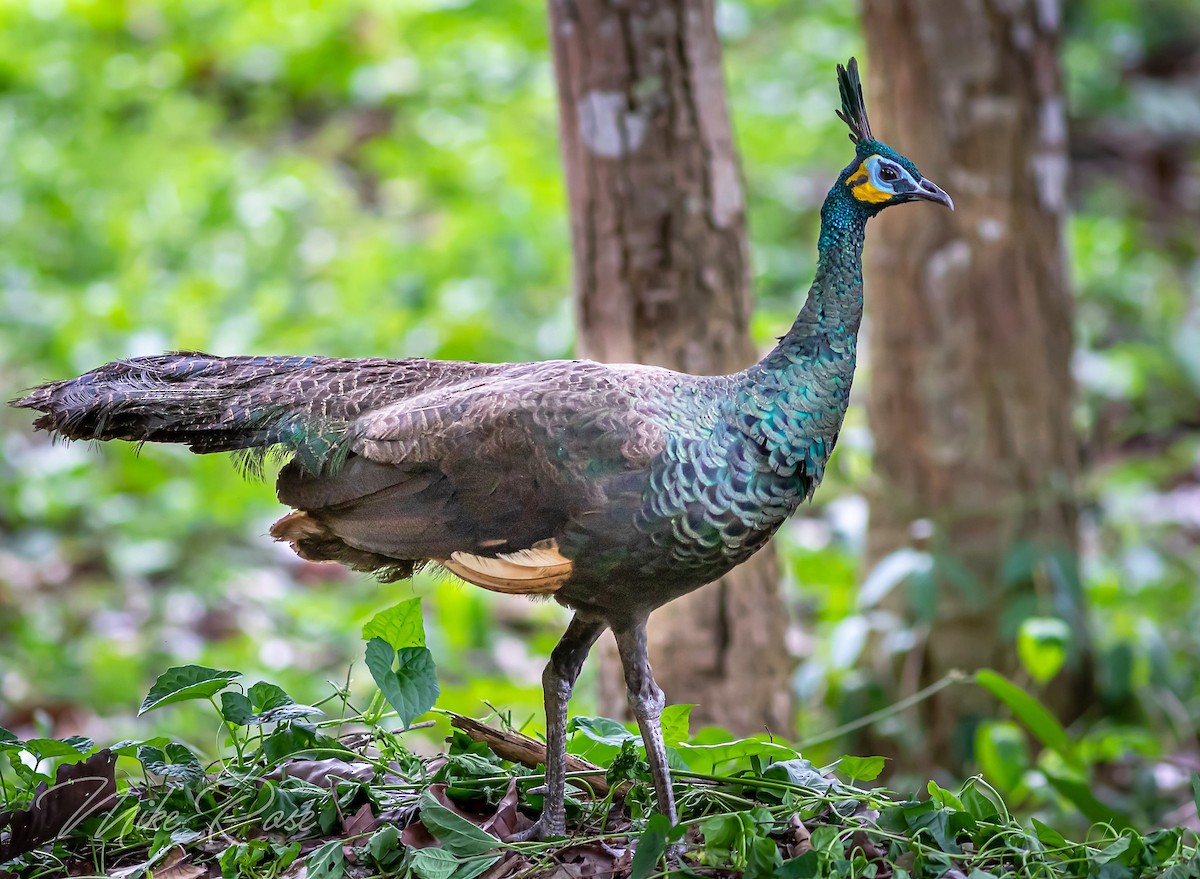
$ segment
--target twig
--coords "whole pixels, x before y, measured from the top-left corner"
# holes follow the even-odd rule
[[[451,712],[445,712],[450,716],[452,727],[460,730],[472,739],[486,743],[499,757],[534,768],[546,762],[546,748],[542,742],[517,732],[494,728],[473,719]],[[600,797],[606,796],[610,788],[603,769],[572,755],[567,756],[567,771],[573,773],[590,773],[583,778]]]
[[[900,713],[929,698],[947,687],[973,680],[973,676],[958,670],[953,670],[939,680],[910,696],[896,702],[891,705],[813,737],[798,742],[795,747],[801,751],[809,747],[835,739],[845,734],[874,724],[879,721]]]

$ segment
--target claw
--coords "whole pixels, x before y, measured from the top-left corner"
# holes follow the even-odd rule
[[[529,828],[510,835],[504,841],[510,843],[533,842],[543,841],[554,838],[566,836],[565,826],[559,826],[551,827],[543,815],[532,824]]]

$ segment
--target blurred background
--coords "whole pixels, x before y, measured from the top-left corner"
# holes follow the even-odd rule
[[[569,229],[546,10],[540,2],[441,0],[310,2],[5,0],[0,6],[0,396],[113,359],[168,350],[518,360],[569,357],[575,352]],[[1087,703],[1065,710],[1111,795],[1144,820],[1170,822],[1189,770],[1200,766],[1200,283],[1200,15],[1193,0],[1068,0],[1056,49],[1064,74],[1070,157],[1065,246],[1073,308],[1075,394],[1067,415],[1078,437],[1078,551],[1045,570],[1072,606],[1018,612],[1003,636],[1019,681],[1053,703],[1055,681],[1085,624],[1089,657],[1071,686]],[[266,536],[279,511],[270,482],[245,482],[225,457],[196,458],[180,448],[61,446],[31,432],[28,412],[0,410],[0,726],[24,733],[142,739],[164,728],[212,752],[212,722],[182,707],[135,721],[136,707],[155,676],[169,665],[198,663],[280,683],[301,703],[321,700],[361,656],[360,625],[381,607],[420,594],[444,692],[438,706],[481,717],[496,707],[518,725],[540,726],[540,670],[567,617],[557,606],[502,597],[427,576],[393,585],[297,559]],[[970,581],[919,518],[909,546],[871,551],[867,535],[876,453],[890,438],[871,431],[864,402],[888,361],[871,356],[856,379],[855,400],[825,485],[778,537],[795,735],[802,742],[930,683],[902,659],[951,630],[939,620],[938,577]],[[865,47],[859,8],[840,1],[729,0],[715,6],[736,145],[744,172],[754,297],[753,342],[764,350],[790,322],[812,277],[820,200],[850,154],[832,97],[832,67]],[[1000,714],[973,724],[960,771],[977,770],[1029,809],[1055,805],[1022,733]],[[844,737],[813,746],[813,761],[856,747],[914,755],[931,734],[919,712],[897,712],[864,740]],[[1036,568],[1027,541],[992,547],[1004,583]],[[587,714],[600,704],[590,668],[572,707]],[[905,611],[880,615],[889,595],[905,594]],[[932,179],[953,188],[914,147],[910,152]],[[875,118],[877,134],[910,151]]]

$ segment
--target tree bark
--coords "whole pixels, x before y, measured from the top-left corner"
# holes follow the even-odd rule
[[[867,408],[877,447],[867,552],[872,561],[924,537],[935,552],[936,611],[923,647],[921,684],[935,681],[952,669],[994,668],[1016,671],[1015,629],[1030,614],[1064,616],[1075,633],[1074,660],[1043,695],[1064,718],[1076,716],[1088,698],[1090,678],[1075,561],[1077,444],[1072,425],[1072,302],[1065,275],[1062,228],[1066,209],[1066,124],[1058,53],[1060,14],[1055,0],[865,0],[863,10],[868,50],[868,105],[874,130],[914,159],[956,199],[955,213],[930,211],[916,223],[906,209],[884,214],[871,232],[866,267],[871,375]],[[994,700],[974,688],[950,688],[924,707],[932,742],[927,752],[956,763],[968,755],[972,724],[996,713]],[[936,577],[939,557],[953,560],[962,576]],[[1024,570],[1017,554],[1024,545],[1039,562]]]
[[[603,361],[647,363],[708,375],[739,370],[757,359],[748,333],[751,304],[743,191],[731,132],[711,0],[549,0],[550,26],[558,86],[563,155],[569,194],[580,354]],[[784,646],[785,619],[774,555],[768,549],[720,581],[658,610],[649,622],[650,652],[655,675],[670,701],[696,702],[693,722],[720,725],[736,732],[791,731],[789,664]],[[612,717],[626,714],[625,692],[614,650],[601,644],[601,709]]]

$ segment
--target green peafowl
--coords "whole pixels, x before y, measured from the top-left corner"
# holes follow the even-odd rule
[[[196,453],[236,451],[257,462],[271,448],[291,453],[276,482],[279,501],[293,508],[271,531],[306,560],[331,560],[393,580],[410,576],[424,564],[437,564],[472,584],[502,592],[552,597],[575,613],[544,672],[547,742],[545,808],[525,838],[563,835],[566,705],[590,647],[607,627],[615,633],[632,709],[645,745],[660,810],[675,823],[675,804],[659,720],[664,700],[647,660],[645,624],[652,610],[719,577],[755,553],[820,483],[847,408],[863,304],[861,255],[867,221],[888,206],[922,200],[953,207],[949,196],[870,132],[856,60],[838,69],[842,111],[857,150],[823,202],[815,281],[792,328],[760,363],[733,375],[695,376],[652,367],[565,361],[516,364],[279,356],[218,357],[183,352],[114,362],[78,377],[40,386],[13,404],[43,412],[34,425],[67,438],[185,443]]]

